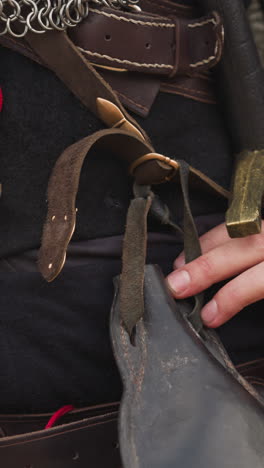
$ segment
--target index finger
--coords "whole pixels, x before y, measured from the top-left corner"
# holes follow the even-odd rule
[[[223,223],[213,228],[200,237],[200,242],[203,255],[208,252],[230,240],[226,227],[225,223]],[[184,256],[184,252],[182,252],[176,259],[173,264],[174,269],[179,268],[185,264]]]

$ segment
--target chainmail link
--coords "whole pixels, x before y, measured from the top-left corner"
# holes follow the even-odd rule
[[[68,27],[73,27],[79,24],[82,20],[88,16],[89,12],[89,3],[105,6],[117,9],[137,9],[138,0],[0,0],[0,35],[9,34],[16,37],[23,37],[30,31],[38,34],[42,34],[49,30],[65,31]]]

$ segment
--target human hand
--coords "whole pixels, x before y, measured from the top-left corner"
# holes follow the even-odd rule
[[[174,262],[174,270],[167,278],[170,290],[175,298],[183,299],[194,295],[221,281],[231,278],[215,295],[211,301],[204,306],[201,313],[204,324],[212,328],[216,328],[230,319],[248,305],[264,298],[264,225],[262,221],[262,233],[232,240],[228,235],[225,225],[221,224],[203,235],[200,239],[203,254],[195,260],[185,265],[183,253]]]

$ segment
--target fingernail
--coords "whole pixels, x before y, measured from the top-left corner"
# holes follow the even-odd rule
[[[201,315],[203,322],[207,325],[209,325],[213,323],[217,317],[218,315],[218,307],[216,302],[213,298],[202,310]]]
[[[183,255],[181,255],[176,259],[175,264],[175,265],[178,269],[179,268],[185,265],[185,259]]]
[[[173,292],[177,294],[181,294],[189,287],[191,280],[189,273],[187,271],[183,270],[184,271],[175,272],[168,276],[167,280],[170,288]]]

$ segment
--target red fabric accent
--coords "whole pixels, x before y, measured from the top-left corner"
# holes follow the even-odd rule
[[[45,429],[48,429],[54,426],[57,421],[64,415],[74,410],[74,406],[70,405],[67,405],[61,408],[52,415],[52,416],[45,427]]]
[[[0,89],[0,113],[2,111],[3,103],[3,95],[1,87]]]

